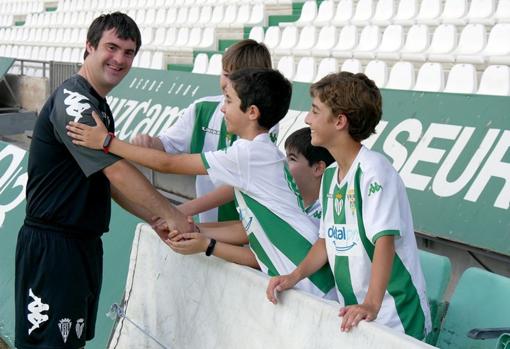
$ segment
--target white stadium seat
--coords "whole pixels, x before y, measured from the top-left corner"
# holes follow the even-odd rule
[[[312,54],[312,49],[315,45],[317,41],[317,27],[312,25],[302,28],[301,30],[297,44],[292,48],[291,53],[295,55],[308,56]]]
[[[299,34],[298,32],[298,28],[294,26],[285,27],[281,35],[281,39],[279,45],[274,50],[276,54],[281,55],[286,55],[290,54],[292,49],[296,45],[298,38]]]
[[[208,62],[208,57],[206,53],[200,53],[196,55],[193,66],[192,73],[196,73],[205,74],[207,70]]]
[[[441,16],[442,23],[447,23],[459,25],[463,25],[465,22],[465,15],[467,14],[468,4],[467,0],[445,0],[443,12]]]
[[[358,35],[357,28],[353,25],[348,25],[343,27],[338,36],[338,41],[332,51],[332,55],[335,57],[341,57],[348,58],[352,57],[352,51],[356,46],[358,42]]]
[[[390,72],[388,80],[385,88],[392,89],[408,90],[412,90],[414,86],[415,82],[415,77],[414,66],[409,62],[405,62],[401,61],[394,64]]]
[[[510,96],[510,67],[501,65],[491,65],[486,68],[481,77],[480,82],[479,88],[477,94],[494,95]]]
[[[502,23],[493,26],[488,39],[487,44],[482,52],[474,55],[459,57],[459,61],[476,64],[483,64],[488,62],[494,64],[503,64],[510,65],[510,24],[506,23]]]
[[[335,26],[326,26],[322,27],[319,33],[316,45],[312,48],[312,52],[313,56],[320,57],[326,57],[330,56],[332,50],[337,42],[337,30]]]
[[[337,72],[338,66],[337,60],[334,58],[323,58],[319,63],[316,76],[314,80],[314,82],[315,82],[321,79],[328,74]]]
[[[302,57],[299,61],[297,65],[296,71],[294,76],[293,81],[300,82],[309,83],[313,82],[316,75],[316,63],[314,57]]]
[[[439,63],[426,62],[419,69],[415,85],[413,89],[419,91],[437,92],[441,92],[444,88],[444,71],[442,65]]]
[[[435,25],[440,24],[440,18],[442,11],[442,0],[421,0],[420,9],[418,14],[416,18],[416,23],[420,24]]]
[[[263,41],[267,48],[272,51],[273,50],[279,45],[280,41],[281,34],[281,30],[279,27],[275,26],[270,26],[267,30],[264,37],[264,41]]]
[[[285,22],[279,24],[282,26],[296,26],[301,27],[313,24],[318,12],[317,6],[317,2],[314,0],[308,0],[303,3],[303,5],[300,16],[297,21],[293,22]]]
[[[414,24],[416,17],[418,13],[418,0],[400,0],[398,6],[396,15],[393,19],[393,23],[403,25],[410,25]]]
[[[335,12],[335,2],[332,0],[324,0],[320,5],[317,16],[316,17],[313,22],[313,25],[321,27],[322,26],[328,26],[333,19]]]
[[[371,23],[376,25],[385,26],[391,24],[392,20],[395,15],[395,0],[378,0],[375,10],[374,15],[371,20]]]
[[[393,60],[397,60],[402,59],[407,60],[406,54],[419,54],[424,52],[428,48],[430,43],[429,34],[429,26],[422,24],[418,24],[410,27],[407,34],[404,46],[397,52],[378,52],[377,57],[381,59]]]
[[[278,62],[277,69],[288,79],[292,81],[293,78],[295,73],[295,61],[293,56],[283,56]]]
[[[353,16],[350,21],[351,24],[363,26],[368,25],[370,21],[374,14],[374,0],[359,0],[356,6],[356,9]]]
[[[345,71],[353,73],[360,73],[362,70],[361,62],[357,59],[348,59],[344,61],[340,69],[340,71]]]
[[[474,66],[470,64],[455,64],[451,69],[448,75],[448,79],[445,87],[443,92],[456,93],[467,93],[471,94],[477,92],[477,75],[476,70]]]
[[[422,61],[426,61],[430,55],[440,54],[443,55],[451,53],[457,46],[457,36],[456,27],[452,24],[442,24],[435,29],[432,39],[431,43],[427,51],[420,53],[409,53],[402,55],[405,59],[409,60]]]
[[[354,8],[353,1],[351,0],[340,0],[336,8],[335,14],[332,20],[332,24],[339,27],[348,24],[352,17],[354,13]]]
[[[466,16],[466,22],[472,23],[489,24],[494,24],[493,17],[496,5],[495,0],[472,0],[470,5],[469,10]]]
[[[364,26],[360,34],[359,42],[354,51],[353,56],[356,58],[367,58],[369,59],[375,57],[375,51],[379,45],[381,35],[379,26],[374,25],[368,25]]]
[[[263,42],[264,40],[264,30],[262,26],[255,26],[253,27],[252,27],[249,34],[249,38],[258,42]]]
[[[498,3],[494,16],[494,20],[499,23],[510,23],[510,0],[499,0]]]
[[[220,54],[214,54],[210,57],[207,69],[206,74],[211,75],[221,75],[223,69],[222,64],[222,55]]]
[[[366,65],[364,73],[369,79],[373,80],[377,87],[384,88],[385,85],[388,78],[388,68],[386,63],[382,61],[378,60],[372,60]]]
[[[453,52],[441,54],[429,54],[429,60],[441,62],[463,62],[461,58],[465,55],[475,55],[482,51],[486,44],[486,31],[484,26],[480,24],[467,24],[464,28],[461,33],[457,47]]]
[[[404,28],[400,25],[390,25],[385,28],[382,37],[381,42],[377,50],[377,57],[383,57],[379,54],[385,55],[383,54],[398,55],[404,43]],[[374,51],[373,59],[376,56]]]

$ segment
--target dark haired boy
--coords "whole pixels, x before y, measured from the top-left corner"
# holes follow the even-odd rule
[[[137,135],[131,142],[136,145],[162,150],[168,153],[175,154],[185,153],[192,154],[223,149],[229,146],[236,140],[236,136],[227,132],[223,113],[221,109],[224,102],[224,95],[219,95],[200,98],[184,110],[182,115],[177,119],[176,123],[156,137],[152,137],[148,135]],[[178,208],[187,215],[193,215],[199,212],[198,216],[200,222],[212,222],[234,220],[239,219],[233,200],[233,189],[228,187],[217,188],[207,176],[197,176],[195,182],[197,199],[186,202]],[[271,57],[265,45],[250,39],[240,41],[228,48],[222,58],[222,72],[219,79],[221,91],[223,91],[228,82],[228,76],[239,69],[248,68],[272,68]],[[276,128],[270,132],[276,134]]]
[[[143,175],[128,162],[107,152],[88,149],[74,145],[66,134],[66,125],[70,120],[93,125],[92,112],[98,113],[109,132],[114,132],[113,118],[105,97],[127,74],[141,44],[140,32],[135,22],[125,14],[116,12],[97,17],[90,26],[87,36],[85,60],[79,72],[61,84],[50,97],[42,108],[35,126],[29,154],[26,217],[18,235],[16,252],[15,291],[15,344],[17,348],[84,348],[86,341],[94,337],[96,316],[101,287],[103,254],[101,235],[108,231],[112,197],[122,206],[146,221],[155,216],[163,217],[169,225],[191,230],[186,218],[152,187]]]
[[[286,153],[289,170],[300,191],[305,209],[305,211],[308,215],[316,224],[319,227],[322,210],[319,198],[321,179],[325,170],[334,160],[330,153],[324,148],[311,145],[311,132],[309,127],[305,127],[294,132],[286,138],[284,146]]]
[[[173,232],[168,244],[176,251],[183,254],[205,252],[236,263],[248,264],[249,258],[244,247],[230,245],[250,243],[250,249],[256,257],[254,261],[265,273],[273,276],[290,272],[300,263],[318,237],[316,226],[304,212],[300,195],[287,167],[284,156],[270,138],[268,131],[286,115],[291,100],[291,84],[278,71],[270,69],[243,69],[233,73],[225,89],[225,102],[221,109],[225,115],[227,131],[238,136],[238,140],[226,149],[199,154],[171,155],[158,150],[142,148],[114,139],[109,151],[155,170],[168,173],[209,175],[214,184],[234,186],[236,199],[239,209],[241,222],[236,226],[225,222],[220,243],[213,239],[207,225],[198,225],[203,233],[185,233]],[[334,298],[333,278],[328,267],[324,267],[298,284],[298,288],[319,296]],[[94,128],[72,122],[68,129],[77,144],[99,149],[106,136],[106,129],[100,125]],[[216,227],[222,226],[217,222]]]
[[[267,289],[267,298],[276,304],[275,292],[290,288],[300,280],[324,265],[328,260],[334,274],[341,308],[339,314],[342,318],[341,331],[348,331],[362,320],[377,322],[422,340],[430,329],[430,316],[414,233],[411,212],[404,185],[398,174],[385,157],[364,147],[361,142],[372,134],[381,118],[382,102],[379,90],[365,75],[344,72],[328,75],[311,86],[312,108],[304,121],[311,127],[312,144],[327,148],[336,161],[323,174],[321,189],[322,215],[319,238],[304,261],[289,275],[272,278]]]

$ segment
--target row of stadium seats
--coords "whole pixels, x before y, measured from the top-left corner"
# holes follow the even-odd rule
[[[317,26],[354,24],[359,25],[375,24],[380,25],[399,24],[403,25],[422,24],[436,25],[444,23],[463,25],[470,23],[493,24],[497,22],[510,22],[510,0],[494,0],[471,0],[470,4],[467,0],[419,0],[360,0],[356,3],[352,0],[341,0],[337,3],[331,0],[323,1],[318,8],[316,1],[309,0],[304,3],[301,15],[296,22],[288,23],[281,23],[282,26],[291,24],[299,26],[313,25]]]
[[[193,49],[208,50],[212,50],[216,49],[217,41],[215,32],[215,28],[209,27],[204,28],[196,27],[191,28],[187,27],[178,28],[174,27],[167,28],[160,27],[156,29],[152,28],[141,28],[143,48],[154,50],[189,51]],[[52,45],[57,46],[59,45],[77,47],[83,47],[86,39],[86,28],[73,28],[69,27],[65,28],[19,28],[0,29],[0,43],[7,44],[14,44],[20,46],[31,45],[29,46]]]
[[[378,60],[369,61],[367,65],[363,68],[361,61],[356,59],[347,59],[341,63],[335,58],[325,58],[318,61],[313,57],[303,57],[296,63],[294,56],[284,56],[275,65],[287,78],[296,82],[310,83],[317,81],[328,74],[337,71],[347,71],[355,73],[363,72],[381,88],[437,92],[464,93],[473,93],[495,95],[510,95],[510,67],[503,65],[496,65],[488,66],[479,77],[474,65],[468,64],[456,64],[447,72],[440,63],[424,63],[417,70],[411,62],[397,62],[390,68],[386,62]],[[221,54],[213,54],[209,60],[205,52],[196,56],[193,68],[194,73],[217,75],[221,74]]]
[[[263,4],[257,4],[253,5],[247,4],[233,4],[225,5],[221,4],[213,6],[208,5],[200,6],[183,7],[171,6],[166,8],[162,7],[143,8],[141,9],[128,9],[127,12],[140,26],[173,26],[177,27],[186,26],[190,26],[194,27],[199,26],[230,27],[242,28],[245,26],[262,25],[265,19],[264,15],[265,13]],[[99,12],[96,7],[94,11],[86,10],[80,10],[33,13],[26,17],[25,26],[36,27],[53,27],[75,25],[87,27]]]
[[[231,4],[244,4],[262,3],[270,5],[283,4],[289,5],[292,4],[292,0],[113,0],[109,1],[93,0],[59,0],[57,8],[57,11],[66,11],[87,10],[91,8],[100,10],[121,9],[142,9],[152,7],[189,7],[206,5]]]
[[[314,26],[307,26],[300,29],[295,26],[289,26],[282,29],[276,26],[269,27],[265,33],[263,28],[259,26],[251,28],[249,37],[265,44],[275,55],[289,55],[326,57],[330,56],[348,58],[396,60],[428,61],[439,62],[458,62],[482,64],[487,63],[510,64],[510,23],[495,24],[491,29],[487,38],[487,28],[481,24],[469,24],[464,27],[459,36],[455,26],[451,24],[440,24],[431,35],[429,26],[421,24],[411,26],[405,35],[405,29],[400,25],[389,25],[383,31],[377,25],[369,25],[362,28],[360,32],[356,26],[348,25],[338,29],[333,26],[318,28]]]
[[[44,1],[4,1],[0,3],[0,14],[4,15],[8,14],[19,15],[27,14],[35,12],[40,12],[44,10]]]

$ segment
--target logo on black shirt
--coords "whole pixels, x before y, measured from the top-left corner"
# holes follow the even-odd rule
[[[78,122],[82,117],[82,113],[86,110],[90,108],[90,104],[82,101],[88,101],[88,98],[84,96],[77,92],[70,91],[64,88],[63,92],[68,95],[64,100],[64,104],[67,106],[66,111],[68,115],[74,117],[74,122]]]

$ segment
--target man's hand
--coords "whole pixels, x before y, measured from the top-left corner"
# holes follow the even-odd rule
[[[81,123],[70,121],[66,127],[68,136],[72,138],[74,144],[94,149],[102,149],[104,141],[108,133],[108,131],[98,115],[94,110],[92,116],[96,123],[96,126],[92,127]]]
[[[170,238],[168,237],[170,232],[170,231],[166,222],[166,221],[159,217],[153,217],[151,222],[150,224],[152,228],[158,235],[162,241],[166,243],[166,241]]]
[[[210,239],[200,233],[196,232],[190,233],[184,233],[180,234],[178,241],[168,240],[166,242],[172,249],[174,251],[180,254],[186,255],[200,253],[206,251],[208,246],[210,242]]]
[[[339,312],[339,316],[343,317],[342,322],[340,328],[342,332],[346,332],[350,331],[353,327],[357,326],[361,320],[371,321],[376,318],[380,308],[374,305],[366,304],[360,304],[358,305],[353,305],[341,308]]]
[[[274,277],[270,279],[268,286],[266,290],[266,295],[269,301],[276,305],[277,301],[276,292],[281,292],[288,289],[292,288],[300,279],[292,273],[291,274],[280,276]]]

